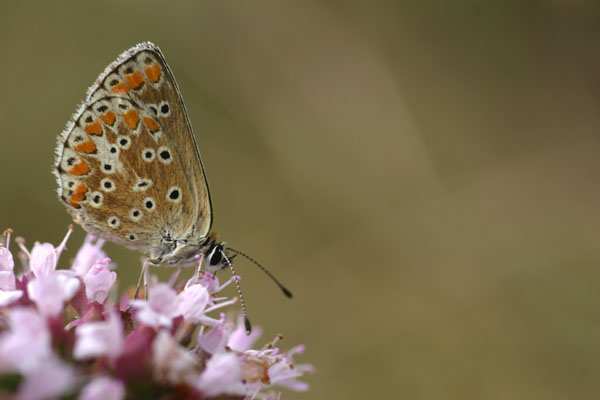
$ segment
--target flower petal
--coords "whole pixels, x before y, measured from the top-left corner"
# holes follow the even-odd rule
[[[99,303],[104,303],[112,286],[115,282],[117,277],[116,272],[108,270],[108,266],[110,262],[110,258],[106,258],[95,263],[84,276],[83,280],[85,287],[86,296],[89,301],[95,301]]]
[[[7,248],[0,245],[0,271],[10,271],[12,272],[14,268],[14,261],[13,257],[11,253]]]
[[[241,382],[241,366],[239,358],[234,353],[217,353],[206,363],[206,368],[195,383],[195,387],[207,396],[213,396],[221,394],[231,394],[231,389]]]
[[[2,307],[10,304],[18,300],[22,297],[23,293],[21,290],[0,290],[0,307]]]
[[[123,336],[123,328],[120,316],[114,312],[110,312],[107,321],[87,322],[77,327],[76,332],[76,339],[74,351],[74,357],[77,359],[83,359],[101,356],[107,356],[111,358],[116,358],[122,353],[124,339]]]
[[[58,258],[54,246],[49,243],[35,243],[30,255],[29,267],[36,277],[42,276],[54,271],[56,269]]]
[[[210,300],[210,296],[207,289],[203,286],[199,284],[195,284],[187,287],[177,296],[177,308],[176,315],[182,315],[185,320],[196,323],[200,321],[203,315],[204,311]]]
[[[79,397],[79,400],[122,400],[125,396],[125,387],[121,381],[105,376],[102,376],[95,378],[84,387]]]

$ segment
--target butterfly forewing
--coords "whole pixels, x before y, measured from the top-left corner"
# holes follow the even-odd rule
[[[187,236],[205,237],[211,226],[210,197],[202,165],[182,98],[174,78],[159,49],[154,44],[144,43],[125,51],[115,62],[111,63],[90,89],[84,102],[59,138],[55,171],[59,184],[58,194],[76,220],[87,230],[107,239],[148,252],[166,237],[175,239]]]

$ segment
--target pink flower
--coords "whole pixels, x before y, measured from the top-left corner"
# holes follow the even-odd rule
[[[29,267],[36,279],[29,281],[27,285],[27,291],[29,296],[36,304],[39,310],[45,315],[50,316],[54,316],[61,312],[64,302],[71,299],[78,290],[80,285],[78,279],[72,276],[66,271],[56,271],[57,263],[60,256],[66,245],[67,240],[72,232],[72,228],[70,228],[59,246],[55,248],[50,243],[36,243],[29,255]]]
[[[110,263],[110,258],[104,258],[104,259],[96,261],[83,277],[83,281],[85,286],[85,292],[89,301],[95,301],[99,303],[104,303],[112,286],[115,282],[117,277],[116,272],[108,270],[108,266]]]
[[[221,284],[216,274],[210,272],[202,271],[203,272],[198,272],[198,274],[190,280],[187,284],[200,284],[207,288],[208,292],[211,294],[213,294],[221,291],[231,284],[237,278],[233,277],[226,281],[225,283]]]
[[[22,291],[15,288],[14,262],[12,255],[8,249],[0,245],[0,307],[8,305],[14,302],[22,297]]]
[[[37,313],[35,309],[28,307],[15,307],[8,310],[7,320],[9,329],[0,336],[0,364],[3,369],[10,369],[25,372],[35,369],[51,356],[51,337],[47,326],[46,319]]]
[[[29,263],[29,267],[36,277],[43,276],[55,271],[58,260],[58,253],[52,244],[48,243],[35,243],[30,255]]]
[[[72,227],[69,227],[68,231],[60,244],[56,248],[50,243],[41,243],[36,242],[29,256],[29,269],[33,272],[36,277],[44,276],[56,270],[59,257],[65,248],[68,240],[72,232]]]
[[[0,307],[8,305],[18,300],[22,297],[23,293],[21,290],[8,290],[0,289]],[[14,285],[14,281],[13,279],[13,283]]]
[[[260,350],[250,349],[262,333],[258,327],[247,336],[242,318],[232,322],[222,314],[218,320],[208,314],[237,301],[216,294],[237,279],[237,275],[222,284],[213,274],[198,273],[179,291],[178,275],[174,275],[168,284],[156,283],[150,287],[148,300],[126,300],[117,305],[109,295],[116,282],[116,272],[110,270],[110,261],[101,249],[103,242],[88,236],[70,270],[57,269],[58,260],[70,234],[70,230],[57,248],[48,243],[36,243],[30,253],[21,240],[17,242],[28,261],[28,271],[18,277],[14,275],[14,260],[6,246],[0,246],[0,373],[18,373],[22,380],[13,399],[18,400],[41,400],[68,397],[82,400],[123,399],[127,396],[141,397],[140,383],[144,384],[144,395],[151,399],[160,397],[204,399],[222,395],[244,396],[248,398],[279,399],[274,392],[264,393],[273,385],[299,390],[307,390],[307,384],[299,380],[300,376],[313,370],[309,364],[293,364],[293,356],[303,351],[302,345],[283,354],[276,345],[278,338]],[[190,337],[196,329],[198,333],[195,341]],[[118,313],[114,307],[122,307]],[[16,302],[21,296],[26,299]]]
[[[190,322],[197,323],[201,321],[205,310],[210,300],[210,296],[207,289],[203,286],[199,284],[194,284],[185,287],[183,291],[177,295],[177,306],[176,315],[182,315],[185,320]]]
[[[195,370],[199,364],[195,355],[179,345],[171,335],[171,334],[164,330],[160,330],[152,345],[152,359],[154,375],[158,380],[174,384],[187,381],[195,374]]]
[[[245,328],[244,323],[243,317],[240,315],[236,326],[229,336],[227,344],[229,348],[238,351],[242,352],[250,349],[255,342],[262,334],[262,329],[258,326],[253,328],[252,332],[248,335]]]
[[[136,317],[139,322],[152,327],[171,327],[172,320],[177,314],[177,293],[167,284],[160,283],[152,286],[149,290],[148,301],[142,300],[134,300],[130,303],[133,308],[137,309]]]
[[[65,302],[71,299],[76,293],[80,287],[80,283],[78,279],[69,275],[62,271],[45,271],[44,274],[28,282],[27,287],[28,296],[34,301],[41,313],[48,316],[55,316],[61,312]]]
[[[120,316],[115,311],[109,312],[107,320],[103,321],[87,322],[77,327],[76,332],[76,339],[74,351],[74,357],[77,359],[83,359],[104,356],[114,359],[121,354],[123,347],[123,328]]]
[[[14,268],[14,260],[12,255],[10,251],[5,247],[0,244],[0,271],[8,271],[12,272]]]
[[[96,378],[95,378],[83,388],[78,400],[122,400],[125,396],[125,387],[121,381],[105,376],[101,376]]]
[[[143,324],[157,328],[160,327],[171,327],[172,320],[176,317],[182,315],[186,321],[194,323],[202,322],[207,325],[214,325],[220,322],[205,315],[207,313],[234,303],[236,299],[217,302],[214,301],[209,294],[208,290],[201,284],[191,284],[192,280],[190,280],[182,292],[178,294],[169,285],[162,283],[153,285],[149,290],[149,296],[148,301],[142,300],[134,300],[130,303],[133,308],[137,309],[136,318]]]
[[[102,249],[105,240],[97,239],[95,243],[94,242],[95,237],[88,234],[85,239],[84,243],[77,253],[71,268],[78,276],[84,276],[93,265],[98,262],[107,258],[106,254]]]
[[[239,386],[241,383],[242,375],[240,359],[233,353],[219,353],[211,357],[207,363],[205,369],[199,377],[194,383],[195,387],[208,397],[223,394],[239,394]]]
[[[296,379],[305,374],[314,372],[314,367],[309,364],[294,364],[293,357],[296,354],[300,354],[304,352],[304,346],[296,346],[287,352],[284,357],[279,359],[279,360],[269,367],[268,374],[272,385],[282,386],[295,391],[307,391],[309,387],[307,383]]]
[[[232,322],[223,318],[214,326],[209,330],[205,332],[201,330],[198,336],[197,341],[200,347],[205,351],[211,354],[219,353],[224,351],[226,346],[233,350],[241,352],[248,350],[262,334],[262,329],[259,327],[254,327],[250,335],[246,334],[243,317],[240,317],[235,327]]]
[[[201,349],[210,354],[220,353],[224,351],[228,341],[231,328],[231,324],[227,322],[224,316],[221,316],[221,320],[208,331],[200,330],[196,340]]]
[[[72,368],[67,365],[63,362],[54,357],[36,366],[36,368],[26,374],[25,379],[18,389],[17,399],[24,400],[47,400],[54,399],[70,391],[73,387],[76,381]]]

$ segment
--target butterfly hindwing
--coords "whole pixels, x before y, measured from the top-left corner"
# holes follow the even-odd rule
[[[183,237],[192,232],[201,237],[207,235],[211,224],[210,197],[202,165],[182,98],[175,80],[158,47],[149,43],[142,43],[128,50],[111,63],[90,89],[84,102],[59,138],[55,168],[59,186],[59,195],[75,219],[87,230],[101,237],[144,251],[156,246],[162,237]]]

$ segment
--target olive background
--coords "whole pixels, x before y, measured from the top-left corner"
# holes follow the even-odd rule
[[[262,344],[278,333],[285,334],[284,347],[305,343],[308,352],[298,360],[312,362],[318,371],[307,379],[313,388],[307,393],[285,393],[283,399],[360,399],[369,398],[452,399],[541,399],[590,398],[600,393],[600,62],[600,5],[586,0],[502,1],[192,1],[25,2],[4,0],[0,17],[0,75],[2,82],[0,109],[0,227],[10,227],[29,241],[59,242],[71,220],[56,198],[54,178],[50,174],[56,137],[97,75],[118,53],[140,41],[152,40],[162,48],[182,88],[208,174],[214,204],[215,226],[223,239],[262,261],[297,294],[290,302],[253,266],[240,260],[238,266],[253,322],[266,328]],[[119,266],[122,287],[135,281],[140,255],[110,244],[105,248]],[[84,235],[79,227],[61,264],[67,266]]]

